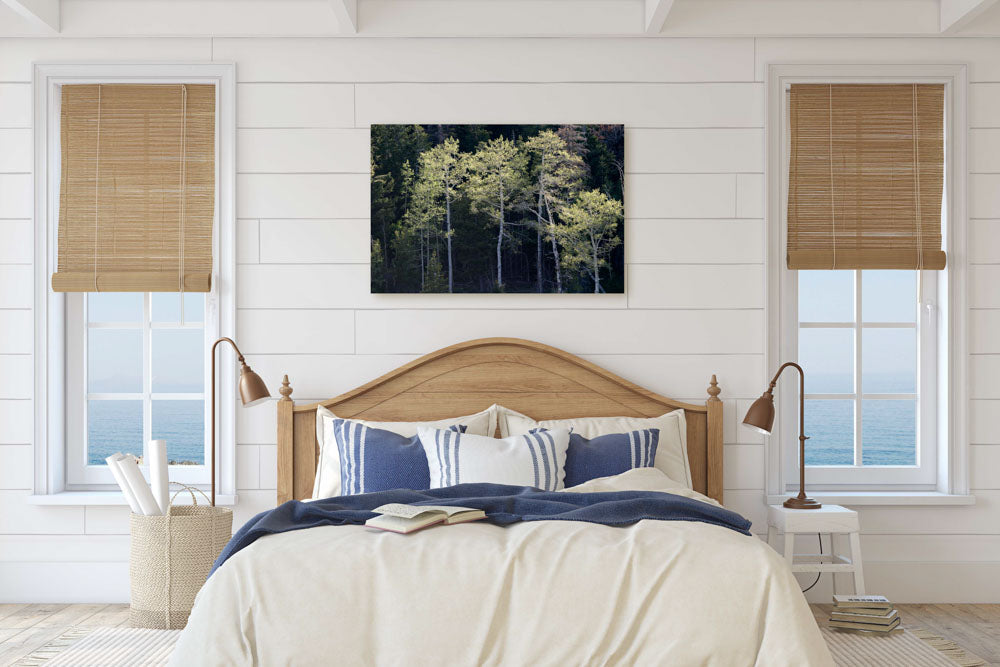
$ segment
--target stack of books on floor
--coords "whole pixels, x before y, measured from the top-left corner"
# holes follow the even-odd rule
[[[834,606],[829,623],[830,627],[862,632],[888,634],[899,630],[900,618],[897,611],[892,604],[886,597],[878,595],[834,595]]]

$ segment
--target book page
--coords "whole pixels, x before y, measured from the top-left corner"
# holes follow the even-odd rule
[[[473,512],[482,511],[475,508],[456,506],[443,506],[425,505],[420,507],[426,510],[431,510],[444,513],[450,517],[456,514],[467,512]]]
[[[413,518],[426,513],[439,513],[446,508],[441,508],[429,506],[418,506],[399,503],[390,503],[376,508],[372,511],[379,514],[387,515],[405,518]]]
[[[374,517],[366,522],[366,526],[397,533],[408,534],[430,526],[442,524],[445,517],[440,513],[426,512],[415,518],[405,518],[387,514]]]

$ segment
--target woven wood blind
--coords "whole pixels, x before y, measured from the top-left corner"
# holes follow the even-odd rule
[[[941,231],[944,166],[944,86],[937,84],[792,84],[790,90],[790,160],[788,206],[787,264],[789,269],[944,269],[946,263]]]
[[[215,166],[215,86],[208,84],[105,84],[99,85],[63,85],[61,107],[61,179],[57,271],[51,278],[54,292],[126,291],[207,292],[211,288]]]

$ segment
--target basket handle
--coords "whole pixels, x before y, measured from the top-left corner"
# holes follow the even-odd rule
[[[192,503],[193,505],[197,506],[198,502],[194,492],[196,491],[202,495],[209,504],[211,504],[209,497],[199,488],[177,482],[169,482],[170,485],[180,486],[181,488],[174,493],[170,500],[170,506],[173,506],[175,500],[178,495],[185,490],[191,495]]]

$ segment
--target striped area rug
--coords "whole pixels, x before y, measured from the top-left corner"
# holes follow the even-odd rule
[[[15,662],[13,667],[91,667],[130,666],[157,667],[167,665],[175,643],[181,631],[123,627],[109,628],[73,628],[29,655]]]
[[[912,667],[977,667],[987,664],[977,657],[969,654],[952,641],[937,636],[925,630],[914,629],[888,635],[879,635],[837,630],[821,624],[820,629],[838,667],[898,667],[903,664]]]
[[[15,667],[58,667],[165,666],[181,631],[120,627],[116,628],[73,628],[29,655],[13,663]],[[846,632],[820,626],[837,667],[955,667],[977,667],[987,664],[949,640],[937,636],[927,631],[915,629],[885,636]]]

